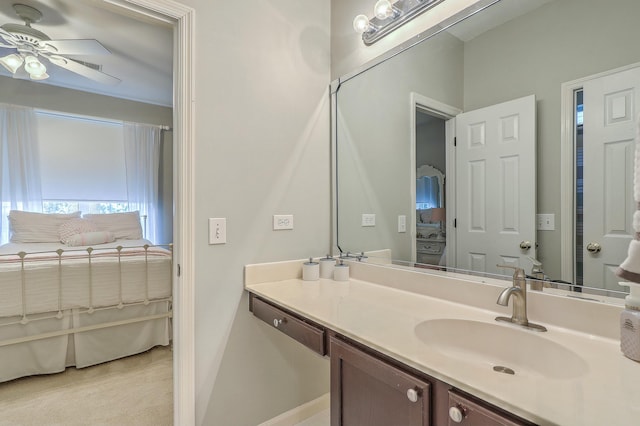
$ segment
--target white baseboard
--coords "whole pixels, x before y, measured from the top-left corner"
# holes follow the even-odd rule
[[[320,412],[329,408],[330,402],[329,393],[290,410],[262,423],[257,426],[293,426],[315,415]]]

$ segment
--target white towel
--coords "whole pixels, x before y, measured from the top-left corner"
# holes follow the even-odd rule
[[[633,227],[636,234],[634,238],[630,243],[627,257],[617,270],[616,275],[628,281],[640,283],[640,209],[634,213],[633,220]],[[636,203],[640,203],[640,114],[637,121],[636,136],[634,175],[634,198]]]
[[[627,257],[617,270],[616,274],[620,277],[628,281],[640,283],[640,241],[635,239],[630,242]]]

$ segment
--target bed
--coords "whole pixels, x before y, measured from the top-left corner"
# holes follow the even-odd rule
[[[94,244],[69,246],[60,242],[48,241],[41,229],[37,229],[39,241],[22,242],[27,238],[13,238],[12,242],[0,246],[0,360],[0,382],[30,375],[60,372],[70,366],[85,367],[146,351],[154,346],[170,344],[172,303],[172,247],[155,245],[142,238],[130,238],[142,236],[137,231],[126,238],[114,238],[117,232],[110,236],[113,241]]]

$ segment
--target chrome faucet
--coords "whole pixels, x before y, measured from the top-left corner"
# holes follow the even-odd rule
[[[497,265],[497,267],[514,269],[513,280],[513,285],[503,290],[500,294],[497,300],[497,304],[504,306],[508,306],[509,299],[512,298],[513,313],[511,317],[496,317],[496,321],[501,321],[513,323],[536,331],[546,331],[545,327],[535,324],[529,322],[527,316],[527,287],[525,271],[522,268],[506,265]]]

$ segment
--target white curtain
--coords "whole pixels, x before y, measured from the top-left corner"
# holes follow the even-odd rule
[[[33,211],[42,211],[42,194],[40,172],[40,164],[35,111],[30,108],[0,104],[0,195],[2,214],[2,219],[0,223],[0,243],[7,243],[9,235],[7,216],[10,210],[15,209]]]
[[[126,173],[128,201],[130,211],[140,210],[140,216],[146,216],[146,229],[143,229],[145,237],[154,243],[158,244],[164,241],[158,241],[159,234],[160,208],[158,204],[158,184],[161,138],[161,127],[133,123],[124,123],[124,138]]]

